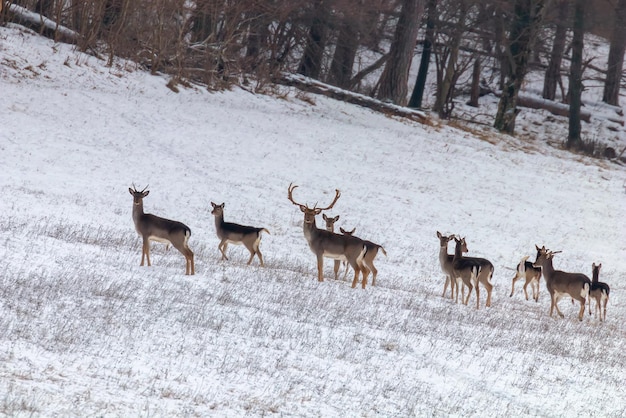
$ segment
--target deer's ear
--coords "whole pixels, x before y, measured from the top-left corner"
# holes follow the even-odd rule
[[[337,215],[334,219],[335,222],[339,220],[340,216],[341,215]]]
[[[135,195],[133,193],[133,191],[129,186],[129,189],[128,190],[131,195]]]
[[[143,197],[145,197],[149,195],[149,191],[145,191],[144,193],[143,191]]]
[[[300,208],[300,210],[304,213],[306,212],[306,208],[305,207],[301,205]]]
[[[210,203],[214,209],[216,206],[218,205],[216,204],[215,203],[211,201]]]
[[[328,219],[328,218],[326,214],[323,214],[323,218],[326,222]]]

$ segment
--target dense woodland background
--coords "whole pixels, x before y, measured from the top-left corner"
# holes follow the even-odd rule
[[[424,89],[430,65],[436,67],[436,92],[431,109],[442,118],[454,117],[454,97],[460,93],[469,94],[469,103],[477,106],[480,95],[494,92],[501,100],[492,124],[500,131],[514,133],[520,89],[530,69],[544,72],[543,101],[535,106],[549,106],[554,101],[566,103],[565,115],[569,117],[569,135],[564,144],[569,148],[586,150],[580,134],[581,96],[586,83],[603,84],[603,102],[619,107],[626,39],[626,0],[279,0],[18,0],[4,3],[0,22],[15,21],[26,23],[54,39],[75,42],[80,50],[95,54],[131,58],[152,71],[171,74],[170,89],[190,81],[203,83],[211,89],[222,89],[234,84],[245,85],[259,92],[295,73],[402,106],[423,108]],[[583,56],[585,33],[605,37],[611,45],[608,59],[602,62],[591,53]],[[420,64],[416,80],[409,79],[409,68],[418,56]],[[21,10],[35,11],[35,18],[26,16]]]

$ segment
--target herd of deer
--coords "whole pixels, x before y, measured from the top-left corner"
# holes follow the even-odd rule
[[[293,200],[293,192],[298,186],[290,184],[287,198],[304,213],[303,231],[310,248],[317,258],[318,281],[323,281],[323,258],[334,259],[334,274],[336,280],[342,260],[346,264],[345,277],[350,265],[354,272],[352,287],[356,287],[360,274],[362,278],[362,288],[366,287],[368,275],[372,272],[372,285],[376,285],[377,270],[373,263],[379,251],[388,255],[381,245],[353,236],[354,230],[347,231],[340,227],[341,234],[334,233],[334,225],[340,216],[330,217],[323,213],[326,229],[317,228],[315,217],[332,208],[341,195],[337,189],[333,201],[326,207],[309,207]],[[591,314],[591,298],[596,300],[595,312],[599,312],[600,321],[606,320],[606,310],[610,289],[607,284],[599,281],[599,272],[601,265],[592,264],[592,280],[582,273],[571,273],[555,270],[552,263],[553,256],[558,253],[536,245],[537,255],[534,263],[527,261],[529,257],[524,257],[518,265],[512,281],[511,297],[517,280],[525,278],[524,293],[528,301],[527,285],[531,286],[533,299],[538,302],[540,278],[543,274],[551,298],[550,315],[556,310],[560,317],[564,317],[558,306],[558,302],[565,294],[580,302],[579,321],[583,319],[586,300],[589,300],[589,314]],[[461,302],[467,306],[473,289],[475,289],[477,310],[480,305],[480,283],[487,291],[486,307],[491,306],[493,264],[484,258],[468,257],[463,254],[469,251],[465,239],[454,235],[446,236],[437,231],[440,242],[439,262],[446,279],[443,292],[444,298],[449,285],[452,299],[458,301],[459,289],[462,293]],[[194,254],[188,246],[191,230],[183,223],[144,213],[143,200],[149,193],[147,187],[140,191],[134,187],[128,189],[133,198],[133,219],[136,230],[143,240],[141,266],[146,258],[150,267],[150,240],[170,244],[183,254],[186,260],[186,275],[195,274]],[[218,247],[223,260],[228,260],[226,253],[228,244],[244,245],[250,253],[249,265],[256,254],[262,267],[263,257],[259,248],[262,232],[269,233],[267,229],[224,222],[224,203],[219,205],[211,202],[217,235],[220,240]],[[448,254],[448,243],[453,240],[456,244],[454,254]],[[469,289],[465,297],[465,287]]]
[[[554,269],[552,259],[559,251],[551,251],[545,248],[536,246],[537,254],[535,263],[527,261],[530,256],[524,256],[517,266],[515,274],[512,280],[512,288],[510,296],[514,295],[515,283],[520,279],[526,279],[523,288],[527,301],[528,297],[527,286],[531,286],[534,301],[538,301],[539,295],[539,284],[542,274],[545,279],[547,289],[551,300],[550,317],[555,309],[560,317],[564,317],[558,306],[559,300],[566,295],[580,302],[579,320],[582,321],[587,299],[589,303],[589,314],[591,314],[591,298],[596,301],[594,312],[599,312],[599,320],[606,320],[606,308],[609,298],[610,288],[608,284],[599,281],[599,273],[601,265],[592,264],[592,281],[583,273],[570,273]],[[459,287],[463,286],[461,300],[466,306],[475,287],[478,310],[480,302],[479,282],[487,291],[486,307],[491,306],[491,294],[493,287],[491,280],[494,269],[492,263],[485,259],[464,256],[468,249],[465,239],[454,236],[444,236],[437,230],[437,236],[440,241],[440,251],[439,255],[440,265],[446,279],[442,296],[445,297],[449,284],[451,291],[451,297],[458,302]],[[448,243],[453,240],[456,242],[454,254],[448,254]],[[469,290],[467,297],[463,294],[466,286]]]

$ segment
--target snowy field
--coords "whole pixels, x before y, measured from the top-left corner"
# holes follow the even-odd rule
[[[626,254],[625,167],[568,153],[547,145],[539,123],[546,114],[521,112],[517,126],[533,121],[534,139],[499,136],[486,126],[460,130],[441,122],[427,126],[328,99],[285,90],[274,96],[255,95],[241,89],[214,94],[198,88],[175,93],[165,87],[167,79],[143,73],[127,63],[105,68],[103,62],[10,25],[0,31],[0,416],[146,416],[565,417],[621,417],[626,412],[625,300]],[[302,233],[303,213],[286,198],[290,182],[298,185],[293,198],[301,203],[328,205],[338,188],[342,195],[328,215],[341,215],[338,224],[384,246],[389,257],[377,256],[378,286],[350,288],[350,282],[332,279],[332,260],[325,261],[325,282],[318,282],[315,261]],[[512,269],[524,255],[535,256],[535,244],[563,252],[555,257],[554,268],[591,274],[591,263],[603,263],[600,279],[612,285],[606,323],[588,315],[579,323],[578,307],[565,298],[559,304],[566,318],[549,317],[549,299],[542,279],[539,301],[525,301],[520,282],[510,298]],[[442,297],[444,279],[439,267],[437,232],[466,236],[471,255],[489,258],[495,266],[493,306],[476,308],[474,294],[467,307]],[[192,230],[190,245],[196,256],[196,276],[184,276],[184,258],[174,249],[153,243],[152,267],[140,267],[141,243],[132,222],[131,184],[151,190],[144,202],[146,211],[186,223]],[[266,266],[246,265],[249,253],[241,246],[229,246],[230,261],[221,261],[210,202],[225,203],[225,220],[269,229],[261,244]]]

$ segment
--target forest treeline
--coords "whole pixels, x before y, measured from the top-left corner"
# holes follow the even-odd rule
[[[493,92],[501,97],[493,125],[502,132],[514,133],[520,89],[528,71],[542,71],[544,75],[543,99],[567,103],[570,124],[567,147],[581,147],[580,130],[581,96],[584,86],[586,69],[593,67],[596,81],[604,86],[603,102],[618,107],[626,42],[626,0],[127,0],[4,0],[0,23],[25,20],[10,7],[20,6],[73,31],[72,40],[80,50],[106,56],[112,61],[114,56],[130,58],[154,72],[171,74],[172,86],[189,80],[203,83],[212,89],[221,89],[233,84],[250,84],[258,90],[272,83],[286,73],[298,74],[399,105],[421,109],[427,81],[437,86],[431,109],[444,119],[453,115],[455,95],[469,94],[469,103],[477,105],[480,94]],[[604,36],[610,44],[608,59],[600,59],[584,48],[584,34],[591,32]],[[67,33],[29,21],[30,25],[53,38],[67,37]],[[412,62],[419,62],[416,80],[408,78]],[[436,80],[427,80],[428,74],[435,74]]]

